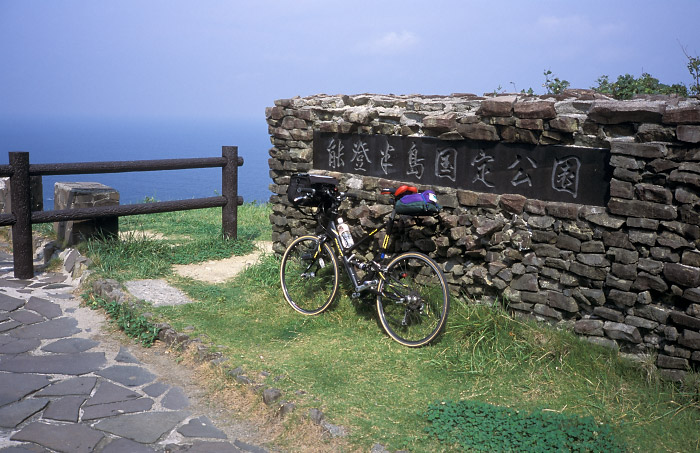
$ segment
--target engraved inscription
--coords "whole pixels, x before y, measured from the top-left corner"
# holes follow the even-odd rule
[[[557,160],[552,170],[552,188],[557,191],[571,193],[575,199],[577,197],[578,191],[580,160],[574,156],[569,156],[561,160]]]
[[[444,141],[433,137],[414,137],[356,134],[324,133],[316,131],[314,135],[313,168],[317,169],[359,174],[426,186],[431,185],[498,194],[520,194],[529,198],[603,206],[607,204],[611,174],[610,150],[557,145],[535,145],[465,140]],[[580,181],[586,181],[582,187]]]
[[[494,162],[495,159],[491,156],[487,155],[483,150],[479,150],[477,156],[472,160],[471,165],[476,168],[477,172],[472,181],[474,183],[480,183],[488,187],[495,187],[495,185],[487,180],[487,178],[491,172],[491,168],[489,166],[490,163]]]
[[[354,162],[354,170],[358,171],[367,172],[367,164],[371,162],[368,155],[369,150],[366,143],[362,141],[357,141],[353,146],[353,156],[350,162]]]
[[[456,157],[457,151],[453,148],[447,148],[438,152],[436,158],[435,175],[440,178],[446,178],[452,181],[456,181],[457,166],[456,161]]]
[[[423,162],[425,159],[419,156],[419,152],[417,147],[415,143],[412,143],[410,148],[408,152],[408,168],[407,175],[415,176],[418,180],[422,179],[424,168]]]
[[[343,154],[344,145],[339,141],[341,140],[331,139],[326,150],[327,150],[329,158],[329,167],[334,170],[344,166],[344,162],[342,158]]]

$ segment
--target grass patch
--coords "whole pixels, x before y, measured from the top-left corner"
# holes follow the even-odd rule
[[[254,250],[254,240],[269,240],[270,234],[269,228],[265,228],[268,222],[269,212],[267,205],[248,204],[238,208],[239,227],[237,240],[224,238],[221,231],[221,208],[216,208],[124,217],[120,219],[120,230],[124,232],[120,238],[100,239],[93,239],[81,244],[80,250],[94,261],[93,268],[98,274],[121,281],[133,279],[151,279],[172,276],[172,264],[188,264],[227,258],[233,255],[244,255]],[[166,239],[155,239],[148,233],[158,232]]]
[[[555,452],[560,451],[583,452],[623,452],[627,449],[615,436],[610,426],[598,423],[591,417],[580,417],[543,410],[525,412],[474,401],[444,402],[431,404],[425,415],[430,423],[426,431],[429,435],[434,436],[443,444],[479,452],[508,451],[528,451]]]
[[[350,433],[349,442],[364,452],[377,441],[388,448],[415,451],[462,450],[454,440],[443,444],[436,435],[426,434],[425,429],[436,425],[427,414],[436,401],[454,402],[455,407],[481,407],[482,414],[490,410],[503,414],[515,412],[545,419],[538,414],[560,414],[566,421],[566,432],[577,429],[589,432],[591,418],[597,426],[606,426],[616,441],[633,451],[690,451],[698,448],[700,411],[697,390],[687,390],[658,380],[647,369],[621,359],[614,352],[590,344],[569,333],[511,318],[498,306],[473,305],[455,298],[446,331],[435,344],[417,350],[404,347],[386,337],[377,321],[372,300],[350,300],[347,286],[341,286],[338,299],[321,316],[305,317],[292,310],[281,296],[278,273],[279,260],[271,255],[225,284],[208,284],[172,275],[167,267],[181,259],[200,260],[230,246],[220,236],[220,209],[210,214],[197,211],[146,216],[129,220],[135,229],[190,236],[193,243],[211,241],[203,257],[194,253],[194,247],[165,240],[119,246],[130,249],[109,261],[105,256],[111,252],[95,246],[88,253],[105,277],[122,279],[138,275],[156,275],[167,278],[198,303],[153,309],[156,316],[179,330],[192,325],[195,335],[207,336],[229,360],[228,367],[241,366],[262,383],[282,389],[287,399],[293,399],[299,409],[285,422],[292,431],[296,420],[313,407],[321,408],[332,423],[346,426]],[[269,238],[269,205],[247,205],[253,212],[239,215],[239,247],[244,250],[246,241]],[[267,378],[258,377],[261,370],[270,374]]]

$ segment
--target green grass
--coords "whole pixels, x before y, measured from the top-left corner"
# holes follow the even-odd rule
[[[650,370],[618,358],[614,352],[591,345],[568,333],[510,318],[499,306],[476,305],[455,298],[445,333],[436,344],[418,349],[406,348],[389,339],[382,331],[371,300],[360,302],[349,299],[347,286],[341,286],[340,296],[324,314],[307,318],[291,309],[280,294],[277,259],[270,255],[229,283],[212,285],[174,276],[169,269],[170,263],[200,260],[221,253],[242,253],[255,240],[269,238],[269,205],[244,205],[239,216],[239,241],[219,240],[220,213],[218,209],[136,217],[128,220],[135,230],[159,231],[167,235],[187,235],[190,239],[150,240],[127,240],[104,247],[93,244],[88,249],[100,272],[113,279],[165,277],[200,303],[154,309],[155,315],[178,329],[193,325],[196,335],[205,335],[229,358],[228,367],[241,366],[256,377],[259,371],[270,372],[269,384],[282,389],[298,406],[295,416],[301,416],[310,407],[320,407],[332,423],[349,427],[351,442],[365,452],[377,441],[391,449],[418,451],[460,450],[425,431],[430,425],[426,412],[434,403],[467,401],[530,413],[555,413],[570,417],[591,417],[632,451],[692,451],[698,448],[700,421],[697,387],[683,388],[657,380]],[[294,416],[286,423],[294,430]],[[194,253],[199,246],[206,250]]]
[[[125,217],[120,218],[121,238],[102,240],[92,240],[81,245],[81,251],[89,255],[94,261],[93,270],[121,281],[136,279],[158,278],[172,275],[172,264],[187,264],[227,258],[233,255],[244,255],[254,250],[254,241],[269,239],[270,233],[268,225],[269,209],[266,205],[248,204],[239,208],[238,221],[238,238],[234,240],[224,238],[221,232],[221,209],[207,209]],[[154,238],[152,233],[160,233],[165,239]]]

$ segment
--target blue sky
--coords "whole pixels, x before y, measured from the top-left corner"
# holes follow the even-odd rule
[[[324,93],[448,94],[457,92],[484,93],[500,88],[510,91],[531,88],[542,94],[545,68],[571,83],[572,87],[590,88],[599,75],[641,74],[645,70],[665,83],[690,82],[681,44],[693,55],[700,55],[700,0],[637,1],[563,1],[377,0],[332,1],[328,0],[196,0],[0,0],[0,117],[16,116],[174,117],[211,119],[264,118],[264,111],[275,99]]]

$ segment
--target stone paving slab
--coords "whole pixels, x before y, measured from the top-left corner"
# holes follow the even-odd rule
[[[78,422],[80,415],[80,408],[87,398],[84,396],[69,395],[52,401],[44,411],[42,418],[54,420],[72,422]]]
[[[133,280],[125,283],[126,288],[134,297],[150,302],[155,306],[176,305],[191,303],[193,302],[186,294],[178,289],[173,287],[163,280]]]
[[[56,425],[43,422],[34,422],[21,429],[10,438],[12,440],[31,442],[47,448],[66,453],[89,453],[95,451],[95,448],[104,436],[104,434],[83,424],[76,424]]]
[[[124,437],[141,443],[148,444],[155,442],[166,434],[170,432],[183,421],[184,421],[190,413],[186,411],[168,411],[166,412],[154,412],[134,414],[128,414],[102,419],[94,425],[97,429],[114,434],[120,437]]]
[[[266,452],[264,448],[228,438],[205,414],[191,413],[189,398],[181,388],[168,385],[151,372],[124,346],[117,353],[92,337],[100,327],[78,320],[77,314],[84,310],[72,293],[76,287],[66,275],[54,273],[37,275],[33,280],[19,280],[12,278],[12,268],[0,264],[0,453],[19,453],[94,452],[98,453],[231,452]],[[0,251],[0,262],[7,259]],[[176,299],[168,296],[170,304]]]

